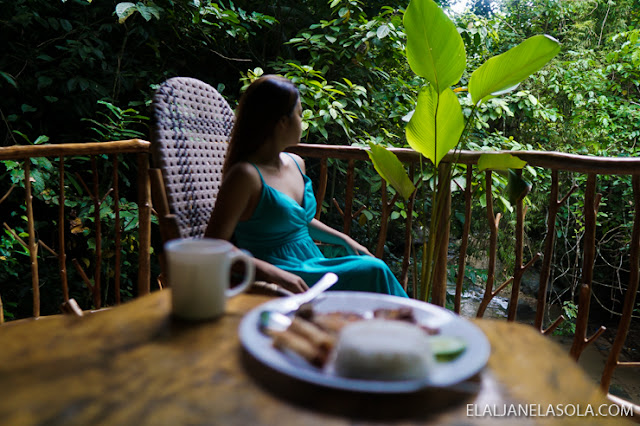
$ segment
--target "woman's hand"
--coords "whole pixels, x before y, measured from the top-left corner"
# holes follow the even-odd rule
[[[256,268],[256,279],[276,284],[294,293],[300,293],[309,289],[309,287],[301,277],[277,267],[269,263],[259,259],[254,258],[253,260]]]
[[[294,293],[301,293],[307,291],[309,288],[305,282],[302,278],[296,275],[280,269],[281,273],[277,279],[272,280],[272,281],[285,289],[290,291]]]
[[[326,243],[344,246],[349,254],[373,256],[367,248],[357,242],[347,235],[332,228],[314,218],[309,224],[309,229],[311,237]]]
[[[362,255],[366,255],[373,256],[373,254],[365,247],[356,241],[351,238],[347,238],[345,241],[345,247],[349,253],[349,254]]]

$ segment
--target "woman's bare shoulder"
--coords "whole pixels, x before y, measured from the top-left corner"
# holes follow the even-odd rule
[[[306,169],[304,160],[299,155],[292,153],[287,153],[295,162],[299,166],[304,174]]]
[[[248,184],[260,184],[260,177],[257,169],[251,164],[247,162],[238,162],[232,166],[225,174],[224,179],[224,183],[231,184],[247,185]]]

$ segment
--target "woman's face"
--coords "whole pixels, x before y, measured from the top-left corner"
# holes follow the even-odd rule
[[[286,141],[287,146],[297,145],[300,140],[302,132],[302,109],[300,100],[298,100],[296,105],[291,115],[286,117],[282,136],[283,142]]]

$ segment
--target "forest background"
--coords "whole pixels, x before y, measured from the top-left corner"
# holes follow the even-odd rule
[[[303,142],[365,146],[370,142],[386,146],[407,147],[403,118],[414,109],[418,91],[423,83],[407,66],[402,18],[409,1],[303,0],[214,2],[169,0],[131,2],[72,0],[1,0],[0,5],[0,91],[1,146],[149,138],[150,103],[156,86],[171,76],[190,76],[215,86],[234,108],[243,87],[261,73],[278,73],[292,79],[300,88],[304,113]],[[471,1],[466,8],[443,0],[438,2],[455,23],[465,43],[469,71],[535,34],[550,34],[562,43],[562,51],[552,62],[507,95],[491,100],[475,111],[475,127],[462,149],[546,150],[607,156],[637,156],[640,131],[640,2],[636,0],[537,0]],[[8,319],[29,316],[31,299],[27,252],[17,239],[26,235],[23,191],[23,170],[15,161],[0,162],[0,198],[8,194],[0,206],[0,222],[8,225],[0,231],[0,291]],[[598,190],[608,202],[600,208],[598,271],[594,279],[608,295],[601,305],[605,311],[616,311],[614,288],[622,288],[632,215],[627,209],[631,185],[614,177],[601,180]],[[556,298],[569,311],[574,308],[580,267],[579,248],[583,230],[581,194],[577,191],[559,217],[557,253],[554,259]],[[66,199],[70,250],[89,264],[89,254],[95,249],[93,205],[75,176],[89,169],[89,158],[78,158],[66,165],[70,189],[76,193]],[[135,164],[124,157],[120,175],[127,189],[121,195],[124,225],[122,284],[125,298],[133,296],[135,285],[136,239]],[[57,169],[48,159],[33,159],[32,173],[40,238],[55,232],[55,218]],[[379,210],[369,195],[378,191],[382,182],[372,167],[359,164],[356,207],[365,206],[353,229],[357,238],[371,245],[379,224]],[[537,201],[546,199],[549,175],[529,168],[525,171],[535,190],[528,196],[527,251],[539,252],[545,228],[545,213]],[[41,263],[53,273],[42,273],[43,313],[56,313],[60,290],[56,278],[57,263],[42,256]],[[502,232],[500,260],[505,274],[513,260],[509,232]],[[388,238],[385,259],[395,267],[403,241]],[[510,202],[497,191],[495,196],[506,215],[500,227],[513,227]],[[90,293],[80,283],[71,293],[85,308],[91,305]],[[483,225],[474,225],[475,253],[482,257]],[[467,269],[468,282],[481,281],[484,272],[481,263]],[[399,200],[391,223],[401,227],[404,210],[403,202]],[[105,223],[114,222],[109,202],[102,204],[100,216]],[[471,102],[464,91],[459,94],[466,117],[471,113]],[[334,178],[339,180],[345,165],[333,162]],[[337,214],[326,204],[326,220],[337,220]],[[113,279],[114,268],[103,268],[106,282]],[[465,72],[458,87],[465,87],[470,76]],[[158,231],[154,228],[154,247],[158,248]],[[567,176],[568,186],[580,178]],[[481,207],[482,191],[475,192]],[[101,174],[109,176],[107,162]],[[107,284],[103,300],[109,300]],[[425,169],[425,183],[431,178]]]

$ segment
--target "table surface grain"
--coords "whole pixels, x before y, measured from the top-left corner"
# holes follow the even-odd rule
[[[406,395],[376,395],[326,389],[285,376],[263,365],[242,349],[238,336],[238,325],[244,314],[271,298],[257,295],[241,295],[229,300],[224,316],[217,320],[192,323],[176,320],[170,315],[170,291],[159,291],[119,306],[80,317],[56,316],[5,324],[0,329],[0,424],[13,425],[162,425],[209,424],[232,425],[270,425],[433,424],[492,424],[496,423],[545,424],[550,422],[590,424],[620,423],[621,418],[580,416],[551,417],[533,416],[504,417],[468,416],[488,410],[499,415],[514,407],[528,406],[530,410],[547,412],[549,406],[573,405],[584,413],[589,403],[595,408],[609,403],[599,389],[560,347],[526,325],[494,320],[473,320],[488,336],[492,351],[487,367],[465,384],[466,390],[428,390]]]

